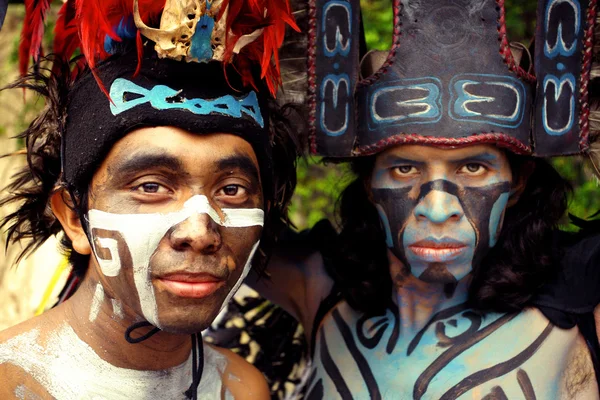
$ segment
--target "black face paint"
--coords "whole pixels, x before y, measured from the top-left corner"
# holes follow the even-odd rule
[[[447,193],[449,201],[454,197],[462,209],[460,218],[465,217],[475,233],[475,242],[471,267],[478,264],[489,250],[495,243],[510,189],[510,183],[506,181],[479,187],[463,187],[447,180],[440,179],[423,184],[416,199],[410,199],[409,194],[411,187],[401,188],[373,188],[372,193],[386,233],[387,245],[404,264],[410,266],[414,275],[415,271],[408,259],[405,248],[406,241],[405,232],[411,216],[430,193],[436,191]],[[447,269],[446,262],[427,262],[427,268],[417,274],[419,278],[428,281],[451,283],[456,281],[455,275]],[[452,221],[434,222],[426,218],[426,222],[420,222],[419,229],[427,230],[435,224],[445,223],[443,230],[451,237],[455,234],[454,229],[458,222]],[[504,193],[504,201],[499,200]]]

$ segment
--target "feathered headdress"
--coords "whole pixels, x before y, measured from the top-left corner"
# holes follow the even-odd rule
[[[240,75],[244,84],[256,85],[249,66],[257,64],[261,66],[261,75],[273,96],[280,84],[278,49],[283,41],[286,24],[298,29],[291,14],[287,1],[275,0],[168,0],[164,2],[147,0],[68,0],[62,6],[56,26],[53,53],[68,61],[79,48],[85,61],[95,75],[95,68],[98,62],[107,58],[121,42],[136,40],[139,72],[143,51],[143,36],[154,41],[159,56],[190,61],[206,62],[214,60],[233,65]],[[25,0],[26,12],[19,51],[21,75],[25,75],[31,58],[36,63],[40,58],[45,17],[53,0]]]

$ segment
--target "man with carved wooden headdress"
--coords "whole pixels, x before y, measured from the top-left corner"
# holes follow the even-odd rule
[[[200,0],[158,2],[146,0],[69,0],[62,5],[55,32],[54,56],[40,58],[44,16],[51,2],[28,1],[20,52],[23,77],[13,87],[31,89],[45,97],[46,107],[21,136],[27,144],[27,167],[17,174],[3,203],[16,202],[21,207],[2,222],[13,242],[28,239],[24,254],[42,244],[50,235],[59,235],[74,271],[58,306],[44,314],[0,333],[0,398],[115,399],[270,398],[262,375],[235,353],[204,344],[200,333],[212,322],[252,268],[263,264],[286,220],[286,208],[295,184],[294,164],[297,153],[284,108],[276,105],[273,97],[280,83],[277,53],[286,25],[296,26],[286,1]],[[29,58],[34,58],[35,68],[27,74]],[[78,48],[83,55],[70,59]]]
[[[337,232],[325,221],[277,252],[268,267],[270,281],[251,282],[261,293],[290,312],[304,325],[313,361],[305,382],[308,399],[515,399],[599,399],[600,356],[593,309],[600,303],[598,267],[599,234],[587,231],[575,237],[558,232],[558,221],[566,212],[568,183],[541,157],[585,153],[590,145],[588,90],[597,2],[574,0],[543,0],[539,2],[534,74],[530,59],[518,63],[507,40],[503,1],[394,1],[394,37],[391,52],[359,55],[359,1],[316,0],[309,2],[308,93],[311,151],[349,162],[358,178],[345,189],[340,199],[341,231]]]

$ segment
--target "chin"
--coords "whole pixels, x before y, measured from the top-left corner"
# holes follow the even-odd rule
[[[168,333],[177,334],[182,334],[191,335],[196,333],[200,333],[206,329],[212,324],[212,320],[206,320],[184,321],[181,320],[177,321],[161,321],[161,330]]]
[[[190,305],[178,307],[167,308],[168,312],[161,313],[159,310],[158,320],[162,331],[177,334],[191,334],[198,333],[208,328],[216,318],[221,308],[206,304],[202,305]]]

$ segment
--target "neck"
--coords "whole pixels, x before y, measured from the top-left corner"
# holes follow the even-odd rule
[[[128,343],[125,338],[125,332],[133,324],[144,319],[137,315],[128,307],[104,294],[93,274],[88,273],[76,293],[63,304],[65,320],[73,329],[81,340],[87,343],[96,353],[100,357],[109,363],[117,367],[139,370],[159,370],[168,369],[181,364],[187,360],[191,351],[191,339],[189,334],[173,334],[160,331],[149,338],[139,343]],[[155,327],[150,326],[137,329],[130,335],[135,338],[147,333]]]
[[[415,333],[422,329],[436,314],[446,309],[465,303],[468,297],[468,287],[470,280],[470,274],[456,284],[437,283],[425,282],[416,278],[402,262],[388,250],[389,268],[393,283],[393,297],[399,308],[401,325],[405,332]]]

